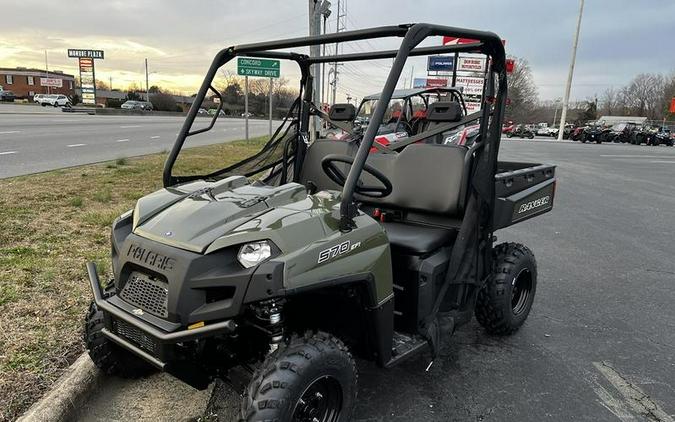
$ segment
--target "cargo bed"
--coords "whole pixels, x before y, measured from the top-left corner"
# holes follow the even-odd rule
[[[496,198],[494,220],[494,230],[503,228],[547,212],[552,209],[555,192],[555,165],[514,162],[500,162],[498,164],[498,172],[495,176],[495,190]]]

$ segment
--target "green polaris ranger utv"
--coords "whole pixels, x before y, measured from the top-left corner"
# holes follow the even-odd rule
[[[497,161],[507,89],[504,48],[497,34],[429,24],[407,24],[230,47],[217,53],[166,162],[163,177],[164,188],[140,199],[134,208],[114,221],[111,233],[113,280],[101,281],[92,262],[87,266],[94,299],[86,317],[85,339],[92,361],[107,374],[135,377],[159,368],[197,388],[205,388],[216,378],[232,382],[231,373],[244,371],[250,378],[242,390],[241,419],[248,421],[350,421],[357,394],[355,355],[387,368],[426,350],[432,363],[444,338],[475,316],[487,332],[502,335],[516,331],[528,316],[536,291],[537,267],[531,251],[520,243],[495,244],[495,231],[552,210],[555,187],[555,167],[550,165]],[[287,60],[300,69],[299,95],[283,122],[259,152],[231,166],[203,174],[175,174],[186,139],[213,128],[219,113],[203,128],[192,128],[200,106],[209,93],[221,97],[213,82],[220,67],[237,56]],[[460,101],[450,99],[430,104],[420,131],[384,146],[373,142],[408,57],[459,52],[481,53],[488,57],[481,111],[467,115]],[[355,106],[338,103],[327,114],[312,103],[313,74],[319,64],[394,58],[393,64],[367,126],[354,125]],[[293,48],[380,38],[401,37],[400,49],[316,57],[289,51]],[[480,133],[471,147],[443,144],[438,135],[468,125],[480,124]],[[349,131],[348,140],[321,139],[318,130],[320,119]],[[417,47],[427,37],[453,36],[475,40],[469,44]]]

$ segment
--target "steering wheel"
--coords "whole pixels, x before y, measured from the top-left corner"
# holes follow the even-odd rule
[[[360,195],[372,198],[380,198],[388,196],[393,190],[392,185],[388,178],[378,170],[368,164],[364,164],[363,170],[372,176],[380,182],[382,186],[363,185],[359,180],[354,188],[354,192]],[[342,187],[346,182],[347,177],[343,172],[335,163],[343,163],[353,165],[354,158],[346,155],[331,154],[324,157],[321,162],[323,170],[330,179]]]

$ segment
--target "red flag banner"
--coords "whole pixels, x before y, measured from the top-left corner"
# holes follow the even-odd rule
[[[675,113],[675,98],[674,96],[671,100],[670,109],[669,108],[670,113]]]

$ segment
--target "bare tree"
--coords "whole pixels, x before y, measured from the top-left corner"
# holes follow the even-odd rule
[[[531,119],[530,114],[537,104],[538,96],[536,87],[529,64],[526,59],[513,57],[509,57],[515,60],[515,68],[513,73],[508,76],[508,95],[510,102],[506,109],[507,119],[516,121],[527,122]]]
[[[615,88],[611,87],[605,90],[601,95],[600,102],[600,108],[601,114],[606,115],[613,115],[617,112],[619,97],[619,92]]]

